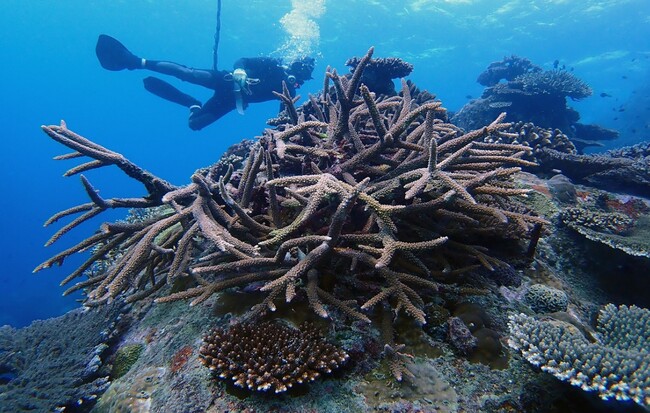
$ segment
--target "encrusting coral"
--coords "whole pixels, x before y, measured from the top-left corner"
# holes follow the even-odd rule
[[[96,234],[40,264],[35,271],[59,264],[74,253],[92,250],[91,256],[61,283],[66,284],[83,275],[97,261],[116,249],[121,251],[107,271],[94,273],[65,291],[86,290],[88,306],[100,305],[122,296],[130,303],[156,293],[158,303],[189,299],[194,306],[225,289],[259,283],[266,297],[252,309],[252,315],[275,309],[275,300],[283,296],[288,303],[298,297],[307,301],[314,312],[325,319],[335,310],[355,320],[370,321],[367,311],[380,303],[425,324],[423,292],[438,290],[437,276],[457,274],[481,266],[490,270],[504,263],[490,255],[487,246],[504,239],[529,238],[533,226],[546,223],[515,200],[529,191],[516,186],[510,178],[523,167],[535,164],[522,158],[531,148],[515,144],[482,142],[485,137],[502,133],[511,125],[503,122],[504,113],[487,126],[466,133],[446,121],[446,112],[439,101],[429,100],[418,104],[407,83],[403,81],[401,95],[380,96],[361,83],[363,70],[371,61],[372,47],[349,76],[341,76],[334,70],[327,70],[322,94],[297,109],[287,90],[278,96],[285,106],[287,122],[267,131],[253,145],[242,169],[218,163],[195,172],[189,185],[179,188],[146,172],[123,157],[69,130],[65,124],[43,127],[45,134],[75,151],[56,159],[67,159],[85,156],[93,160],[68,170],[67,176],[113,164],[146,187],[148,194],[142,198],[103,199],[84,175],[80,177],[91,201],[54,215],[46,224],[74,214],[82,214],[54,234],[47,246],[72,228],[110,208],[150,208],[165,204],[159,215],[139,222],[104,223]]]

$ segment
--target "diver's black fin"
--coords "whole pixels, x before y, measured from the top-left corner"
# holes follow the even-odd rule
[[[126,69],[132,70],[140,68],[142,60],[138,57],[132,54],[124,45],[114,38],[104,34],[101,34],[98,39],[96,46],[96,54],[102,67],[108,70],[114,71],[118,71]]]
[[[162,98],[189,108],[190,106],[197,105],[201,106],[201,102],[191,96],[186,94],[167,82],[164,81],[155,77],[145,77],[143,81],[145,89],[155,95]]]

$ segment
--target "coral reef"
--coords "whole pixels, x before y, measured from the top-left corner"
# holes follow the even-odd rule
[[[325,341],[318,329],[309,324],[302,325],[299,329],[290,328],[277,322],[264,322],[260,323],[237,324],[225,329],[214,329],[205,336],[204,343],[199,352],[202,363],[220,378],[233,380],[234,385],[256,391],[271,391],[281,393],[296,385],[313,381],[323,374],[329,373],[345,364],[349,357],[346,352]]]
[[[650,156],[650,142],[643,142],[630,146],[609,150],[605,154],[611,157],[616,158],[625,158],[641,160]]]
[[[511,347],[521,353],[526,360],[558,378],[586,391],[596,391],[602,399],[631,400],[646,407],[650,407],[650,355],[647,351],[650,347],[650,311],[634,306],[617,306],[610,304],[601,309],[596,330],[599,341],[591,342],[570,324],[549,320],[537,320],[523,314],[511,315],[509,325],[511,336],[508,342]]]
[[[571,182],[575,175],[557,175],[549,180],[522,171],[552,173],[549,150],[571,157],[576,151],[564,133],[525,122],[506,124],[496,101],[494,117],[467,132],[450,123],[446,111],[432,94],[405,80],[399,93],[383,88],[387,79],[410,71],[410,65],[395,59],[372,59],[372,52],[350,61],[354,71],[342,76],[328,67],[322,90],[299,106],[287,93],[277,95],[285,108],[260,137],[233,145],[216,163],[195,171],[189,184],[180,188],[152,175],[123,157],[69,130],[65,124],[42,127],[48,136],[74,151],[56,159],[91,158],[66,172],[68,176],[113,164],[146,187],[141,198],[103,198],[84,175],[80,179],[91,201],[54,215],[48,224],[71,218],[47,243],[51,244],[71,229],[113,207],[130,210],[125,220],[105,223],[89,238],[44,262],[37,270],[61,264],[74,254],[87,252],[87,260],[62,282],[75,283],[66,292],[85,291],[85,303],[94,313],[126,300],[131,315],[128,333],[119,340],[125,353],[131,343],[147,343],[137,359],[125,357],[131,367],[118,377],[109,373],[123,363],[110,346],[90,364],[100,378],[95,392],[84,390],[85,382],[65,382],[61,395],[84,396],[82,405],[67,405],[71,411],[89,411],[98,395],[110,384],[93,411],[194,413],[223,411],[344,412],[394,411],[585,412],[575,405],[589,405],[589,413],[611,411],[610,404],[532,369],[522,357],[510,356],[503,345],[510,313],[566,309],[555,302],[572,302],[566,312],[546,314],[578,326],[590,346],[594,336],[577,320],[590,318],[598,302],[626,302],[615,295],[633,289],[642,304],[647,260],[618,253],[558,225],[562,216],[591,232],[601,229],[571,215],[584,209],[607,222],[609,213],[634,224],[614,235],[615,225],[600,233],[643,241],[643,230],[650,208],[639,198],[606,194]],[[317,351],[291,348],[308,342],[349,357],[345,369],[322,380],[309,380],[333,367],[324,356],[320,365]],[[492,75],[512,80],[523,74],[542,72],[529,63],[512,61],[512,73],[501,75],[495,65]],[[609,156],[641,164],[648,148],[638,147]],[[558,322],[529,319],[520,331],[548,322],[568,331],[575,328]],[[308,328],[292,329],[306,320],[324,326],[322,336]],[[533,284],[561,287],[565,295],[554,301],[546,289]],[[207,366],[228,379],[213,381]],[[622,277],[607,281],[602,274],[612,270]],[[43,386],[36,377],[28,377],[26,386]],[[256,364],[253,348],[264,354]],[[603,328],[620,331],[613,321]],[[537,214],[555,217],[549,223]]]
[[[446,381],[444,376],[437,370],[433,363],[429,361],[420,360],[416,362],[409,362],[408,367],[414,379],[388,391],[389,397],[381,397],[387,393],[385,381],[372,377],[360,384],[358,389],[365,395],[368,406],[367,412],[429,412],[450,413],[459,411],[459,398],[454,388]]]
[[[591,88],[584,82],[571,73],[565,70],[548,70],[550,71],[532,72],[526,72],[516,77],[512,82],[517,85],[520,85],[523,91],[535,95],[551,95],[568,97],[574,100],[579,100],[590,96],[592,92]]]
[[[121,334],[120,321],[122,310],[117,305],[109,305],[99,309],[89,310],[78,309],[60,317],[42,321],[36,321],[27,327],[17,330],[7,326],[0,327],[0,371],[4,379],[0,384],[0,413],[14,413],[20,411],[52,412],[58,409],[62,411],[85,411],[93,405],[97,397],[105,391],[109,384],[109,371],[105,362],[110,354],[110,346]]]
[[[522,277],[513,266],[509,265],[503,265],[496,268],[492,271],[490,271],[483,267],[479,268],[474,272],[477,274],[495,282],[498,286],[519,287],[522,282]]]
[[[150,367],[137,372],[132,381],[126,381],[110,388],[104,393],[92,412],[101,413],[149,413],[156,410],[152,410],[152,395],[156,388],[161,382],[167,371],[163,368]]]
[[[577,207],[573,208],[565,208],[560,214],[560,218],[563,223],[576,231],[580,232],[584,229],[613,234],[624,234],[630,230],[634,224],[633,219],[621,213],[613,212],[608,213],[595,211],[582,207]]]
[[[82,214],[51,236],[48,246],[74,227],[109,208],[153,207],[168,204],[157,217],[134,223],[104,223],[99,232],[37,266],[36,271],[58,264],[74,253],[95,248],[90,258],[62,282],[72,281],[115,248],[121,251],[109,270],[78,282],[65,292],[86,290],[86,306],[98,306],[121,296],[131,303],[155,293],[158,304],[190,298],[193,306],[226,289],[259,284],[266,297],[250,311],[254,316],[276,308],[275,300],[283,296],[286,302],[305,300],[316,314],[327,319],[333,312],[368,323],[369,318],[364,312],[382,303],[425,324],[421,291],[436,291],[440,286],[434,277],[460,273],[481,266],[491,269],[503,263],[490,255],[486,246],[529,237],[534,226],[547,223],[516,200],[530,190],[516,187],[510,178],[524,166],[534,165],[522,158],[530,148],[522,145],[481,143],[486,136],[500,133],[511,125],[503,122],[503,113],[487,126],[465,133],[435,116],[445,112],[437,100],[417,105],[411,98],[409,85],[404,82],[401,95],[379,100],[360,82],[373,50],[361,59],[351,77],[340,77],[335,70],[327,71],[321,100],[311,99],[307,104],[315,114],[306,119],[287,92],[278,95],[291,121],[266,132],[252,148],[241,170],[222,162],[195,172],[189,185],[179,188],[144,171],[120,155],[98,145],[69,130],[66,125],[42,127],[46,135],[76,151],[57,159],[89,157],[93,160],[68,170],[66,176],[113,164],[146,187],[148,196],[126,199],[103,199],[82,174],[81,179],[91,201],[53,215],[48,224],[70,215]]]
[[[545,71],[525,59],[513,56],[498,62],[492,63],[485,72],[480,75],[478,81],[487,87],[480,98],[471,101],[461,108],[451,119],[453,123],[465,129],[473,129],[493,118],[505,109],[508,113],[508,121],[526,123],[532,122],[539,127],[553,131],[551,136],[565,134],[580,153],[586,146],[601,145],[600,140],[609,140],[618,138],[618,132],[595,125],[585,125],[578,122],[580,117],[576,111],[567,106],[567,98],[578,100],[588,97],[592,92],[590,87],[572,73],[561,68]],[[554,140],[543,141],[544,147],[557,150],[566,151],[566,143]],[[538,141],[535,146],[540,147]]]

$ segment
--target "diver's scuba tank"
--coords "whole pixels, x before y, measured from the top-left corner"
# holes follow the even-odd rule
[[[235,97],[237,113],[244,115],[244,109],[243,94],[250,95],[252,94],[249,86],[260,83],[260,79],[249,78],[246,71],[241,68],[237,68],[231,73],[226,74],[224,78],[227,81],[233,81],[233,90]]]
[[[236,103],[237,113],[244,115],[244,109],[242,91],[244,91],[250,94],[250,91],[248,91],[247,78],[247,74],[244,69],[238,68],[233,71],[232,75],[233,85],[233,89],[235,97]]]

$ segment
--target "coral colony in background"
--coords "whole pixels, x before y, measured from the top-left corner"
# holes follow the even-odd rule
[[[84,290],[86,308],[123,308],[104,317],[115,323],[102,343],[93,343],[97,361],[74,391],[53,398],[61,410],[82,411],[81,404],[92,406],[113,380],[96,407],[97,411],[147,411],[164,406],[165,411],[202,411],[223,401],[233,410],[245,408],[201,376],[205,364],[213,376],[253,392],[282,393],[328,374],[343,387],[366,374],[380,375],[377,360],[385,360],[388,388],[403,386],[392,400],[375,401],[384,391],[369,390],[372,380],[353,389],[365,395],[364,407],[402,411],[458,411],[465,390],[444,385],[430,358],[406,350],[437,340],[451,345],[457,360],[477,356],[489,343],[503,359],[506,342],[532,364],[560,379],[602,396],[650,405],[648,350],[650,315],[644,308],[608,305],[602,311],[594,334],[564,321],[532,316],[536,314],[567,314],[571,299],[564,291],[542,284],[522,283],[522,269],[532,263],[540,238],[555,230],[549,217],[556,211],[564,224],[582,234],[594,232],[620,250],[643,257],[647,246],[624,242],[640,216],[646,216],[645,204],[615,212],[612,208],[625,204],[607,197],[598,202],[601,211],[576,204],[580,195],[564,175],[546,186],[520,178],[523,170],[542,174],[561,164],[570,178],[597,186],[605,198],[609,171],[622,165],[639,172],[626,183],[640,194],[649,190],[636,157],[623,153],[597,157],[577,154],[576,148],[589,144],[574,126],[566,135],[554,123],[578,122],[564,99],[588,97],[590,88],[570,73],[557,70],[545,72],[525,60],[513,57],[492,65],[481,78],[489,88],[484,96],[456,114],[454,124],[436,97],[404,80],[398,93],[391,79],[407,77],[413,67],[398,59],[372,59],[372,49],[362,58],[348,60],[353,72],[343,75],[328,67],[321,92],[297,107],[287,91],[277,96],[285,108],[258,139],[233,146],[216,164],[195,171],[188,186],[177,187],[149,173],[122,156],[73,132],[65,123],[42,127],[48,136],[74,151],[55,159],[91,158],[66,172],[66,176],[78,175],[91,201],[55,214],[46,224],[75,217],[48,240],[48,246],[75,227],[111,208],[133,209],[126,221],[103,223],[97,232],[39,265],[37,271],[59,264],[77,252],[90,252],[87,260],[63,280],[67,293]],[[113,165],[144,185],[147,194],[139,198],[103,198],[82,172]],[[470,297],[489,297],[495,282],[504,298],[501,332],[512,337],[501,340],[496,323],[478,315]],[[516,108],[542,94],[536,104],[561,106],[556,119],[537,126]],[[232,291],[240,297],[225,317],[204,314],[206,306],[223,306]],[[160,396],[166,379],[188,395]],[[9,382],[15,398],[22,391],[19,384]],[[172,363],[164,367],[159,354],[169,354]],[[102,378],[112,362],[119,372]],[[159,326],[151,320],[156,317],[172,317]],[[21,369],[0,354],[0,362]],[[514,111],[511,124],[502,109]],[[507,402],[522,410],[525,401]],[[444,302],[456,302],[455,309],[446,309]],[[15,340],[3,348],[20,347]],[[141,398],[127,396],[138,389]]]

